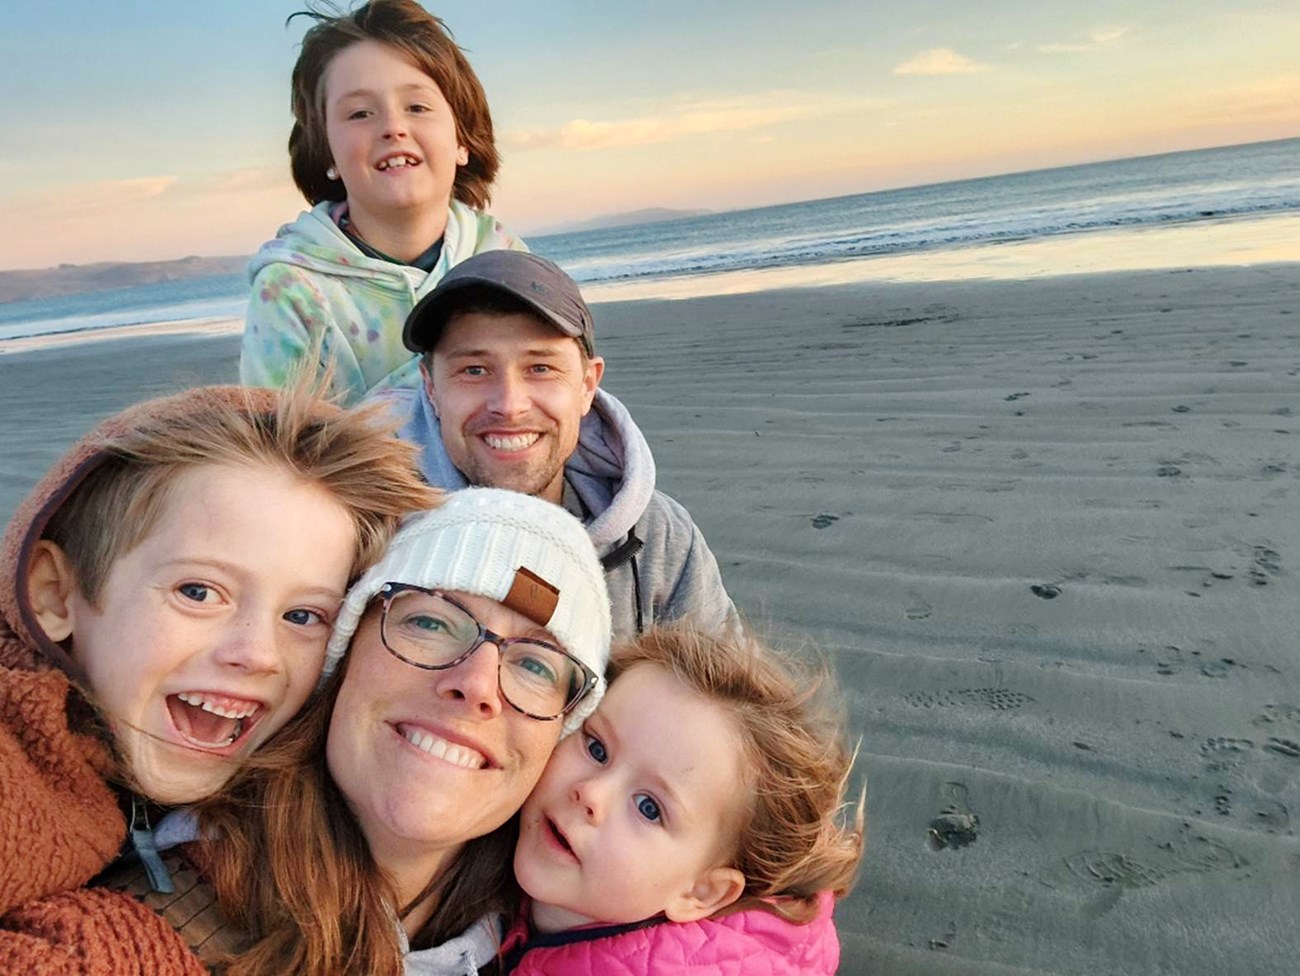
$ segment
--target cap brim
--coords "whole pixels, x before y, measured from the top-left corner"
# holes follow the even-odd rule
[[[405,347],[414,354],[430,351],[436,343],[445,324],[445,305],[448,297],[467,287],[485,287],[511,296],[535,311],[564,335],[576,339],[583,345],[583,330],[531,296],[492,279],[468,275],[460,275],[453,279],[442,283],[415,305],[404,323],[402,340]]]

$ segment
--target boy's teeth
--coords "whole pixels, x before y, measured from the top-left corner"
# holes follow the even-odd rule
[[[495,435],[485,435],[484,439],[489,446],[495,450],[516,451],[523,450],[536,442],[540,435],[536,433],[528,433],[503,437]]]
[[[406,740],[426,753],[460,767],[468,769],[480,769],[486,766],[486,759],[474,750],[449,742],[423,730],[403,726],[400,731]]]
[[[203,696],[195,693],[179,693],[176,697],[187,704],[224,718],[241,719],[247,718],[256,712],[260,706],[256,704],[227,708],[212,702]]]

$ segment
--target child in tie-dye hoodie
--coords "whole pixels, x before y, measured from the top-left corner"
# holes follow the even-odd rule
[[[252,287],[240,360],[240,380],[247,385],[283,387],[297,362],[319,341],[321,362],[333,361],[334,388],[350,403],[379,387],[419,386],[418,363],[401,341],[402,325],[411,308],[454,265],[483,250],[527,248],[484,209],[499,163],[487,101],[474,71],[439,21],[412,0],[373,0],[349,14],[336,17],[307,13],[318,22],[307,32],[293,74],[294,123],[289,142],[293,178],[313,208],[285,227],[251,261]]]

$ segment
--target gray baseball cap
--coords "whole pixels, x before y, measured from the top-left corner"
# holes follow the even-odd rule
[[[588,356],[594,356],[594,329],[592,317],[576,283],[554,263],[531,253],[511,250],[494,250],[477,254],[452,268],[432,291],[417,303],[405,320],[402,343],[412,352],[425,352],[435,347],[449,312],[456,305],[452,297],[456,292],[471,287],[485,287],[497,290],[520,300],[564,335],[577,339]]]

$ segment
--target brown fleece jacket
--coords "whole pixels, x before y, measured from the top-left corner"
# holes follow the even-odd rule
[[[0,973],[201,976],[207,970],[169,923],[126,893],[83,887],[112,861],[126,838],[126,825],[112,781],[115,765],[111,747],[97,729],[92,710],[74,680],[78,671],[64,649],[52,644],[38,628],[26,591],[27,566],[33,544],[76,485],[106,457],[100,445],[141,422],[209,412],[214,403],[237,399],[252,409],[272,411],[272,393],[234,388],[205,388],[139,405],[107,420],[80,442],[46,475],[12,517],[0,551]]]

